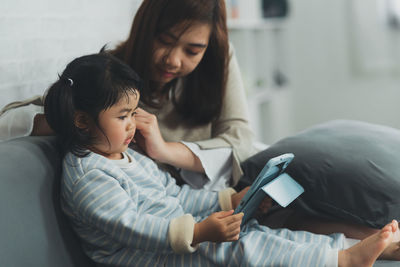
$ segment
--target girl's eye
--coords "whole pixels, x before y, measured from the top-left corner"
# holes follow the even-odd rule
[[[118,118],[118,119],[123,120],[128,116],[121,116],[119,117]]]

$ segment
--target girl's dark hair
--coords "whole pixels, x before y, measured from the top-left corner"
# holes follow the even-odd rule
[[[131,93],[137,94],[141,91],[142,84],[141,80],[137,74],[127,65],[113,56],[103,52],[97,54],[87,55],[75,59],[69,63],[63,73],[59,76],[59,80],[52,84],[45,97],[44,108],[46,119],[50,126],[55,132],[59,139],[61,147],[63,153],[71,152],[80,157],[83,157],[88,154],[87,147],[93,145],[95,141],[89,130],[78,127],[75,123],[75,118],[76,112],[82,112],[88,116],[100,129],[98,122],[98,116],[101,111],[106,109],[117,103],[123,97],[127,96]]]
[[[152,107],[159,107],[156,100],[159,95],[156,88],[151,87],[151,68],[153,52],[153,43],[159,35],[175,26],[182,25],[186,28],[195,22],[208,23],[211,27],[211,33],[209,43],[203,58],[195,70],[184,79],[184,88],[189,88],[183,91],[179,97],[172,90],[174,103],[183,120],[199,125],[210,122],[220,115],[227,79],[227,68],[229,60],[229,48],[225,4],[224,0],[144,0],[137,12],[133,22],[130,34],[127,40],[119,45],[112,53],[127,63],[137,71],[144,81],[144,87],[141,93],[141,101]],[[176,81],[172,81],[169,88],[174,88]]]

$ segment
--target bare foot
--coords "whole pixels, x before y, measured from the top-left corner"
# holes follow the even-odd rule
[[[400,261],[400,242],[392,242],[382,253],[379,257],[379,259],[383,260],[387,260]]]
[[[378,232],[366,238],[360,242],[353,246],[345,250],[339,251],[339,259],[338,259],[340,267],[354,266],[367,267],[371,267],[376,260],[382,253],[386,249],[391,245],[393,237],[398,228],[398,222],[394,220],[388,224],[384,227]]]

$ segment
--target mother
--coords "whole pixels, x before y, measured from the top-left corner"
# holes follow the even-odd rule
[[[185,179],[191,186],[218,190],[225,185],[227,181],[229,185],[236,185],[242,173],[239,163],[252,154],[253,135],[249,127],[245,94],[237,62],[228,40],[225,2],[220,0],[144,0],[136,13],[128,39],[122,43],[111,52],[134,68],[144,80],[144,89],[141,96],[142,106],[148,113],[141,109],[138,112],[138,128],[142,136],[137,136],[137,141],[149,155],[160,162],[179,168],[202,173],[208,176],[196,177],[191,173],[192,180]],[[38,113],[33,121],[33,125],[25,135],[48,135],[52,133],[42,115]],[[9,110],[25,104],[27,102],[8,105],[3,111],[18,112],[18,109]],[[153,127],[160,128],[161,135],[149,136]],[[210,151],[219,155],[217,161],[210,161],[216,154],[209,155]],[[2,122],[8,129],[12,122]],[[5,120],[6,112],[0,119]]]

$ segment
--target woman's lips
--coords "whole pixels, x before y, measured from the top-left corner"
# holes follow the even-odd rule
[[[176,72],[172,72],[164,70],[163,68],[159,68],[159,71],[162,77],[168,79],[170,79],[176,77],[177,73]]]
[[[175,76],[175,74],[173,73],[168,72],[164,72],[162,73],[163,77],[167,78],[171,78]]]

